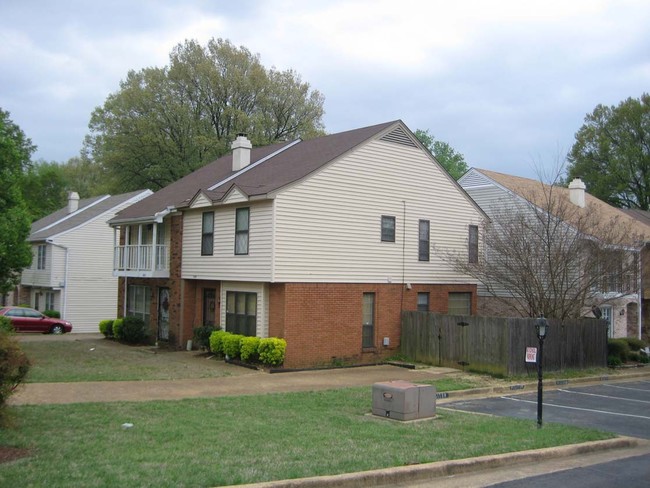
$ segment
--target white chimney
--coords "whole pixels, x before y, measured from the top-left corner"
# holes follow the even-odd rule
[[[252,146],[251,142],[247,138],[245,133],[239,133],[236,139],[231,145],[231,149],[233,150],[233,154],[232,171],[239,171],[250,164],[250,154]]]
[[[569,185],[570,201],[575,205],[581,208],[585,208],[585,192],[586,186],[582,180],[578,177],[575,177]]]
[[[72,191],[68,193],[68,208],[67,206],[68,213],[72,213],[78,210],[79,202],[79,194],[76,192],[72,192]]]

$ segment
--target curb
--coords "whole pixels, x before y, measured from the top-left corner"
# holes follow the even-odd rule
[[[433,478],[467,473],[482,470],[535,462],[572,456],[607,450],[637,447],[647,441],[629,437],[620,437],[614,439],[533,450],[448,461],[442,461],[420,465],[404,466],[361,472],[326,476],[292,479],[241,485],[236,485],[240,488],[289,488],[302,487],[345,488],[368,487],[382,485],[388,486],[400,483],[411,483],[429,481]]]

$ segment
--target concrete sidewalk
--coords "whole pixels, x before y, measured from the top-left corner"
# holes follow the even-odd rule
[[[301,371],[271,374],[255,370],[237,376],[216,378],[175,380],[78,382],[70,383],[28,383],[21,385],[9,401],[10,405],[57,404],[94,402],[169,400],[192,398],[229,396],[298,391],[311,391],[371,385],[378,382],[401,380],[415,382],[428,381],[459,373],[456,369],[434,367],[414,370],[388,365],[372,366],[309,371]]]

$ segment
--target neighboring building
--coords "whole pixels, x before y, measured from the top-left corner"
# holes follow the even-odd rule
[[[550,185],[544,185],[538,181],[481,169],[472,168],[459,179],[459,183],[484,211],[493,219],[498,218],[501,210],[509,208],[525,208],[527,204],[531,203],[539,208],[546,208],[544,199],[550,194]],[[639,248],[630,247],[633,259],[637,260],[633,271],[624,276],[605,276],[601,281],[601,287],[592,294],[593,302],[584,304],[584,314],[593,317],[590,311],[592,305],[597,305],[602,313],[602,317],[608,321],[610,337],[640,336],[642,330],[648,330],[647,322],[642,323],[640,295],[641,291],[641,282],[639,268]],[[568,188],[553,186],[553,190],[559,201],[590,212],[596,212],[603,222],[617,222],[635,230],[646,239],[650,239],[650,226],[637,222],[624,212],[586,193],[584,183],[576,178]],[[496,300],[481,284],[478,289],[478,314],[483,315],[509,316],[514,314],[514,309],[505,305],[503,300]],[[507,296],[507,291],[503,289],[502,297]],[[557,205],[558,210],[563,208],[563,203]],[[584,210],[572,214],[578,216]],[[570,227],[573,222],[566,222]]]
[[[288,341],[285,366],[297,367],[336,362],[374,362],[399,348],[401,310],[425,310],[473,314],[476,307],[476,284],[467,277],[458,275],[444,259],[444,250],[468,252],[468,234],[482,222],[484,214],[428,152],[401,121],[396,121],[304,141],[298,140],[255,149],[243,134],[232,143],[233,152],[198,170],[123,211],[109,223],[116,228],[115,274],[120,277],[119,315],[140,315],[159,339],[183,347],[192,336],[192,329],[203,324],[220,325],[229,331],[264,337],[282,337]]]
[[[643,339],[650,344],[650,239],[645,244],[641,252],[641,265],[642,273],[641,286],[642,308]],[[622,209],[625,213],[645,225],[650,227],[650,212],[637,209]]]
[[[23,270],[18,293],[14,295],[14,304],[30,306],[39,310],[56,310],[61,313],[61,317],[73,323],[73,332],[98,332],[99,320],[114,318],[117,305],[117,278],[113,277],[112,268],[114,247],[112,230],[106,223],[119,211],[152,194],[150,190],[143,190],[115,196],[107,195],[80,200],[76,192],[69,193],[68,206],[33,223],[28,241],[32,244],[33,260],[30,268]]]

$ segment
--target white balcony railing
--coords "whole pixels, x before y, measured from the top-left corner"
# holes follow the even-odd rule
[[[163,275],[168,274],[169,268],[168,249],[166,245],[125,245],[114,247],[114,272],[118,275],[132,275],[145,276]]]

